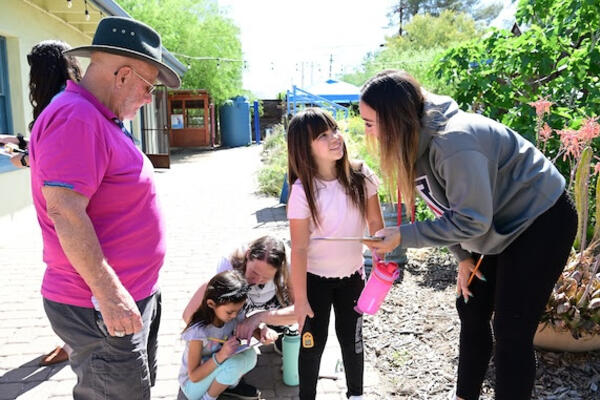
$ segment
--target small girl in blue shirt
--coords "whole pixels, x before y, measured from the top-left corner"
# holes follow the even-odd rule
[[[209,282],[201,304],[192,316],[182,335],[186,343],[179,375],[179,382],[183,392],[189,400],[215,400],[227,387],[236,385],[242,377],[256,365],[256,352],[251,349],[235,354],[240,342],[233,334],[235,326],[245,317],[239,313],[245,303],[249,287],[244,277],[233,269],[215,275]],[[263,325],[256,329],[255,337],[265,343],[272,343],[277,337],[277,333]]]

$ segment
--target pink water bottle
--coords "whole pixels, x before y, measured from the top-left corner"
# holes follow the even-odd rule
[[[394,262],[387,262],[380,260],[377,261],[365,286],[358,300],[355,310],[360,313],[364,313],[374,315],[378,310],[383,302],[393,283],[399,275],[399,270],[398,265]]]

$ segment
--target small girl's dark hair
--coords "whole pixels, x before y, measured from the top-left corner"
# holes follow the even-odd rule
[[[27,56],[27,60],[30,67],[29,92],[29,99],[33,109],[33,119],[29,125],[29,129],[31,130],[35,121],[54,96],[59,93],[66,84],[66,80],[72,80],[77,82],[81,80],[81,71],[78,63],[75,57],[62,54],[62,52],[71,48],[67,43],[59,40],[45,40],[33,46],[30,53]]]
[[[208,306],[207,301],[212,300],[217,306],[232,303],[240,303],[246,301],[249,288],[247,281],[242,274],[235,270],[227,270],[216,275],[209,281],[201,304],[192,316],[184,331],[196,323],[201,323],[205,325],[212,324],[215,317],[214,309]]]

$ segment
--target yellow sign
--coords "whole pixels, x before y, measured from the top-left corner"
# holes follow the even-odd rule
[[[306,332],[303,334],[302,341],[303,348],[310,348],[314,347],[314,341],[313,336],[310,332]]]

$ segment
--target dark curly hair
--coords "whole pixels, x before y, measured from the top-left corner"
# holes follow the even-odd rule
[[[33,119],[29,125],[29,129],[31,130],[35,121],[54,96],[62,90],[66,84],[66,80],[81,81],[81,72],[80,67],[76,59],[72,56],[63,55],[63,51],[67,50],[71,48],[67,43],[57,40],[47,40],[34,45],[27,57],[30,68],[29,93],[29,99],[33,109]]]

